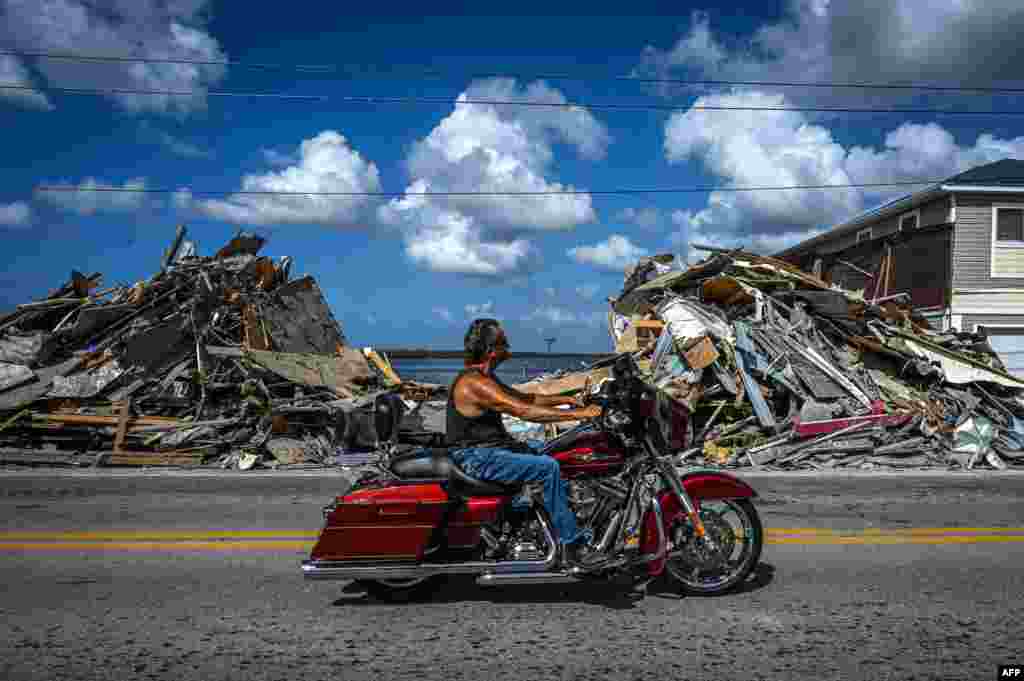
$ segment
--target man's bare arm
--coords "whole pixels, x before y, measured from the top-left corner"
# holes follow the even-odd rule
[[[576,399],[573,397],[551,395],[553,396],[535,395],[535,404],[543,406],[576,405]]]
[[[552,407],[562,405],[576,405],[575,398],[562,396],[549,396],[522,392],[506,384],[496,377],[494,377],[495,382],[505,390],[515,397],[529,404]]]
[[[490,409],[504,414],[508,414],[527,421],[541,423],[581,420],[598,416],[601,412],[600,407],[592,406],[565,410],[528,402],[507,391],[493,380],[471,380],[466,386],[474,403],[484,409]]]

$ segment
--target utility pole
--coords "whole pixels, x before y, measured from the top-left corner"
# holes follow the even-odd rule
[[[552,345],[557,339],[553,337],[549,338],[545,338],[544,340],[547,344],[548,348],[548,354],[552,353],[551,352],[551,347]]]

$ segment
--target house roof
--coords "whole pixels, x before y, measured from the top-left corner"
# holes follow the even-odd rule
[[[957,190],[968,190],[973,192],[1000,191],[1019,187],[1024,192],[1024,160],[1004,159],[995,162],[975,167],[911,194],[906,195],[864,212],[824,233],[776,253],[774,257],[782,257],[804,251],[813,246],[838,236],[855,230],[865,225],[892,215],[910,210],[919,205],[935,199]]]
[[[942,184],[953,185],[960,185],[1013,186],[1024,187],[1024,160],[1004,159],[993,163],[975,167],[945,180]]]

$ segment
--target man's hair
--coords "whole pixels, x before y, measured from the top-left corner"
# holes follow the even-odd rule
[[[496,319],[484,318],[474,320],[470,325],[464,339],[465,356],[467,361],[477,363],[482,362],[488,353],[494,351],[499,334],[500,324]]]

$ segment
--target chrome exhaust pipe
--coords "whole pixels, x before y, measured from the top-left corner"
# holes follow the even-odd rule
[[[323,561],[303,560],[302,565],[304,579],[315,580],[398,579],[420,578],[445,575],[476,574],[494,569],[498,562],[473,562],[446,564],[425,564],[421,563],[391,564],[386,563],[354,564],[349,561]]]
[[[512,573],[500,574],[490,573],[482,575],[477,578],[476,583],[483,586],[528,585],[545,584],[567,584],[582,581],[567,572],[530,572],[528,573]]]
[[[501,561],[494,563],[493,574],[512,574],[549,572],[554,569],[558,555],[558,545],[555,539],[549,519],[543,509],[534,507],[534,511],[541,526],[548,549],[543,560],[523,561]]]
[[[549,548],[543,560],[525,561],[476,561],[460,563],[377,563],[346,561],[325,561],[303,560],[301,564],[304,578],[311,580],[405,579],[420,578],[447,575],[483,574],[502,575],[518,575],[526,573],[551,573],[557,560],[558,549],[549,520],[541,509],[536,509],[536,513]]]

